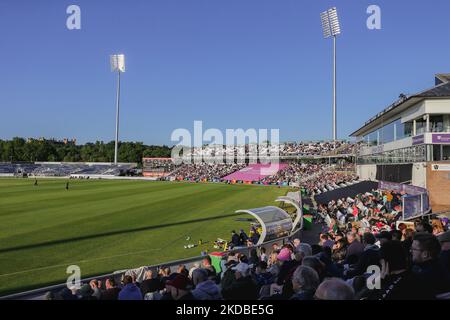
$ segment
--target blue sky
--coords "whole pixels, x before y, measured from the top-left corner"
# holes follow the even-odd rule
[[[142,141],[148,144],[171,144],[170,135],[175,128],[192,129],[194,120],[202,120],[204,128],[233,128],[280,129],[281,141],[329,139],[331,135],[332,71],[332,40],[323,40],[319,13],[331,6],[337,6],[343,31],[338,41],[338,137],[345,138],[365,121],[395,100],[401,92],[409,94],[434,86],[434,73],[450,72],[450,25],[448,21],[449,0],[412,1],[400,0],[347,1],[307,0],[85,0],[1,0],[0,5],[0,56],[3,63],[0,81],[0,138],[22,137],[76,137],[78,141],[113,140],[115,119],[115,76],[110,72],[109,54],[120,51],[126,55],[127,70],[122,78],[121,141]],[[373,31],[366,28],[367,8],[371,4],[380,5],[382,15],[382,29]],[[81,30],[67,30],[66,25],[66,9],[72,3],[81,7]]]

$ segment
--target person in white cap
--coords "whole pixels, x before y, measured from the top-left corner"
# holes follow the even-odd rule
[[[235,271],[235,278],[233,282],[230,287],[222,290],[222,295],[225,300],[256,300],[258,297],[257,287],[255,282],[252,279],[249,274],[249,264],[241,262],[231,269]]]

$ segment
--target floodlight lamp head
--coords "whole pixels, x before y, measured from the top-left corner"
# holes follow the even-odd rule
[[[125,72],[125,58],[124,54],[115,54],[110,56],[111,70],[113,72],[117,71],[118,72]]]
[[[328,38],[332,36],[336,36],[341,33],[339,21],[337,13],[337,9],[334,7],[330,9],[321,13],[321,18],[324,38]]]
[[[328,10],[328,12],[330,21],[331,29],[333,36],[335,36],[341,33],[340,25],[337,13],[337,9],[334,7]]]
[[[329,38],[331,35],[331,31],[329,19],[327,11],[320,13],[321,17],[321,19],[323,31],[323,34],[324,38]]]

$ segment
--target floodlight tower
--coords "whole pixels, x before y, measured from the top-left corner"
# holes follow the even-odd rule
[[[324,37],[325,38],[333,37],[333,124],[332,126],[333,140],[337,140],[337,128],[336,115],[337,99],[336,80],[337,76],[336,65],[336,40],[337,36],[341,33],[339,21],[336,8],[334,7],[321,13],[321,17]]]
[[[115,54],[110,56],[111,70],[113,72],[117,72],[117,81],[116,104],[116,117],[115,140],[114,162],[117,166],[118,156],[118,148],[119,126],[119,117],[120,95],[120,74],[125,71],[125,56],[122,54]]]

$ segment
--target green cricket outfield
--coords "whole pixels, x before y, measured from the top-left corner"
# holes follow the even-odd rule
[[[65,189],[66,179],[40,179],[36,187],[32,179],[6,179],[0,179],[0,296],[53,284],[65,282],[68,275],[65,271],[69,265],[79,265],[83,278],[123,269],[155,264],[196,256],[205,250],[213,251],[213,243],[217,238],[230,239],[232,229],[249,229],[249,223],[236,220],[247,216],[234,213],[239,209],[248,209],[268,205],[277,205],[274,201],[278,196],[286,194],[287,188],[263,186],[117,180],[71,180],[69,190]],[[183,248],[187,244],[196,243],[201,238],[206,244],[190,249]]]

